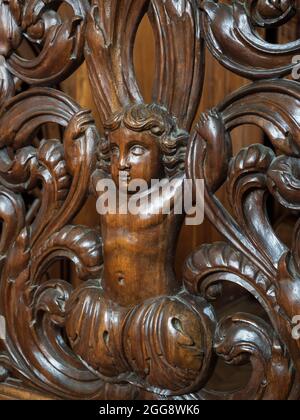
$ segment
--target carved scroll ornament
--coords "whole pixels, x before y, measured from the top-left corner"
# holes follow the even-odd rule
[[[300,207],[300,113],[300,89],[297,82],[281,78],[290,74],[292,57],[300,51],[299,40],[285,45],[268,44],[256,32],[257,27],[273,27],[286,24],[297,12],[295,1],[234,1],[231,5],[210,0],[81,0],[71,1],[37,0],[19,1],[0,0],[0,209],[2,225],[0,248],[1,279],[0,286],[0,313],[6,322],[6,339],[0,341],[0,382],[8,385],[17,382],[57,398],[118,399],[300,399],[300,341],[293,338],[293,318],[300,314],[300,290],[299,223],[295,225],[294,241],[291,249],[281,241],[271,223],[266,203],[269,196],[286,209],[298,214]],[[178,189],[186,179],[192,179],[196,194],[197,179],[205,179],[205,214],[224,237],[224,242],[201,246],[186,259],[181,280],[174,273],[175,251],[184,217],[175,214],[137,215],[109,214],[99,217],[99,227],[92,229],[74,224],[73,220],[89,193],[98,196],[97,181],[110,178],[127,186],[128,179],[142,178],[149,184],[151,179],[173,179]],[[254,81],[202,115],[193,128],[202,90],[205,44],[223,66]],[[156,41],[156,65],[152,104],[145,104],[136,79],[133,62],[133,48],[138,27],[145,13],[149,15]],[[100,134],[89,111],[83,109],[56,86],[74,72],[84,59],[104,132]],[[234,283],[253,296],[265,314],[265,318],[247,312],[219,318],[214,307],[229,283]],[[219,358],[237,367],[250,362],[253,370],[248,383],[238,391],[218,391],[208,386]],[[246,124],[258,125],[264,132],[271,145],[253,144],[233,156],[231,130]],[[72,261],[82,284],[75,288],[69,280],[48,277],[53,262],[62,259]],[[226,182],[231,209],[230,214],[215,195]],[[58,126],[58,138],[47,138],[45,128],[50,124]],[[22,57],[22,41],[31,50],[31,56]],[[66,18],[60,7],[65,3],[73,13]]]

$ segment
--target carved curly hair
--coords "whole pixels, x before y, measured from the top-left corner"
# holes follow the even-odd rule
[[[156,104],[136,104],[126,108],[120,112],[116,113],[105,123],[104,127],[106,131],[106,136],[101,140],[99,155],[101,169],[108,173],[110,170],[110,146],[108,138],[108,133],[114,131],[123,126],[136,132],[149,131],[158,142],[162,152],[162,161],[166,176],[171,178],[184,170],[184,166],[187,146],[187,142],[189,135],[187,132],[178,128],[175,118],[171,116],[165,108]]]

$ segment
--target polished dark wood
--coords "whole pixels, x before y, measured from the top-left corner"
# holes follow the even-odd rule
[[[288,78],[293,70],[293,57],[300,52],[299,40],[280,45],[268,43],[258,34],[261,28],[276,28],[287,24],[298,13],[297,2],[256,0],[225,2],[186,0],[42,0],[15,1],[0,0],[0,210],[2,225],[0,248],[0,314],[6,323],[5,339],[0,340],[0,398],[107,399],[229,399],[300,400],[300,341],[293,336],[294,317],[300,315],[300,287],[299,222],[295,224],[292,245],[282,241],[270,219],[270,201],[299,219],[300,89],[298,82]],[[170,214],[106,214],[98,217],[98,225],[91,229],[73,221],[89,195],[101,200],[99,181],[112,179],[119,189],[128,187],[128,180],[143,178],[148,188],[140,194],[150,194],[150,179],[172,179],[179,190],[186,179],[193,180],[193,192],[196,197],[198,179],[204,179],[205,215],[223,237],[222,242],[204,244],[191,252],[185,262],[181,277],[175,275],[175,254],[184,215],[176,215],[172,206]],[[205,70],[205,45],[225,69],[252,81],[195,119],[202,93]],[[152,103],[146,104],[137,82],[133,60],[133,46],[140,22],[147,13],[151,24],[156,44],[156,63]],[[97,127],[90,111],[82,108],[58,87],[85,61],[101,125]],[[220,359],[239,370],[245,365],[251,366],[246,382],[233,391],[225,377],[222,390],[215,388],[213,379]],[[265,143],[255,142],[234,153],[232,131],[244,125],[257,125],[264,133]],[[256,302],[255,311],[247,312],[242,305],[225,314],[225,296],[228,285],[236,285]],[[72,262],[79,279],[75,286],[64,270],[54,277],[50,268],[60,260]],[[226,186],[230,210],[218,198],[218,191]],[[159,208],[167,201],[173,202],[176,191],[153,204]],[[68,5],[72,15],[64,14],[61,5]]]

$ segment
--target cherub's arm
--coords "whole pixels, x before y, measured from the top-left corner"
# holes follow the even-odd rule
[[[232,154],[231,143],[228,133],[226,133],[225,126],[221,116],[216,110],[210,110],[210,112],[202,113],[195,130],[196,131],[195,135],[199,137],[199,141],[204,142],[203,147],[204,151],[203,160],[200,164],[203,165],[204,176],[208,189],[213,193],[222,185],[226,178],[227,174],[227,166]]]
[[[110,166],[110,145],[108,139],[102,137],[99,141],[97,149],[97,158],[96,167],[91,177],[90,188],[90,193],[94,195],[95,197],[99,197],[99,191],[97,191],[97,186],[98,182],[104,179],[111,179]]]

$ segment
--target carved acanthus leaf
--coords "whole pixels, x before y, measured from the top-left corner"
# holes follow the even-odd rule
[[[240,366],[250,361],[252,366],[252,374],[245,388],[234,392],[223,392],[204,391],[199,394],[208,399],[237,400],[268,400],[273,399],[280,400],[284,400],[288,399],[293,381],[293,374],[290,368],[290,361],[286,350],[279,341],[275,333],[270,330],[270,326],[261,319],[253,315],[238,313],[221,320],[217,328],[214,345],[216,351],[219,356],[225,359],[226,363],[233,365]]]
[[[203,14],[203,26],[206,43],[212,53],[217,59],[222,64],[231,71],[252,79],[270,78],[289,74],[293,68],[293,57],[300,53],[300,44],[299,40],[281,45],[268,43],[260,37],[253,27],[253,21],[261,26],[274,26],[275,23],[280,24],[290,18],[295,11],[294,5],[294,1],[288,1],[289,5],[275,11],[269,1],[253,1],[247,2],[251,12],[249,14],[245,2],[235,1],[230,4],[226,4],[212,0],[206,0],[202,2]],[[276,2],[276,5],[283,2]],[[275,2],[271,3],[275,6]]]

